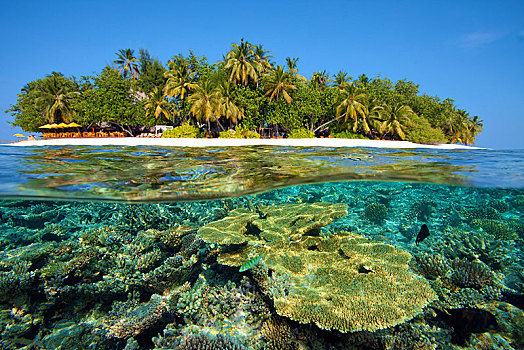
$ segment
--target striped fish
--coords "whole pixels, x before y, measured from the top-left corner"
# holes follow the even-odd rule
[[[240,266],[239,272],[242,272],[246,271],[250,269],[255,265],[263,258],[264,254],[261,255],[250,260]]]

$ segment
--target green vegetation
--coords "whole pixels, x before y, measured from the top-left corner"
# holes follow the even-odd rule
[[[302,128],[297,128],[292,130],[291,130],[288,135],[289,138],[314,138],[315,136],[314,132],[311,132],[313,131]]]
[[[219,138],[224,138],[251,139],[258,139],[260,138],[260,134],[254,131],[250,131],[250,130],[237,125],[234,129],[230,129],[223,131],[222,130],[219,134]]]
[[[254,45],[242,39],[239,44],[234,43],[222,61],[210,64],[206,57],[200,57],[191,52],[186,56],[179,54],[168,61],[165,67],[146,50],[140,49],[137,58],[131,48],[117,51],[112,67],[107,66],[98,74],[77,79],[54,72],[23,87],[16,102],[8,110],[14,118],[12,124],[30,132],[38,132],[40,126],[47,123],[76,122],[87,127],[106,121],[131,135],[137,134],[140,126],[152,126],[156,124],[181,125],[192,125],[203,134],[231,138],[269,136],[305,137],[326,136],[345,138],[357,138],[405,140],[421,143],[456,143],[473,144],[482,130],[482,121],[476,116],[470,117],[467,112],[456,107],[453,100],[429,96],[419,92],[419,85],[405,79],[395,82],[380,77],[370,78],[363,74],[354,79],[342,70],[331,78],[326,71],[315,72],[310,79],[298,74],[298,58],[286,58],[285,66],[275,64],[270,54],[260,45]],[[173,130],[166,135],[175,135]]]
[[[195,138],[199,137],[200,133],[200,130],[196,126],[188,124],[189,123],[185,123],[177,127],[175,127],[171,130],[167,130],[163,132],[162,137],[165,138]]]

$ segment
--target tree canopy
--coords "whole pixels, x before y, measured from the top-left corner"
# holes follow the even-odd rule
[[[272,61],[273,57],[263,46],[241,39],[239,43],[233,43],[221,61],[210,64],[205,56],[199,56],[190,50],[189,55],[177,54],[164,65],[144,49],[139,49],[137,58],[131,48],[116,51],[112,67],[105,67],[97,74],[76,79],[54,72],[44,78],[33,81],[23,87],[16,101],[8,110],[14,118],[12,124],[30,132],[39,131],[39,126],[49,122],[76,122],[86,127],[95,123],[107,122],[123,126],[150,126],[161,123],[176,125],[187,122],[216,135],[227,126],[231,128],[239,127],[251,131],[269,130],[277,134],[288,133],[295,129],[306,129],[320,136],[334,135],[405,140],[427,143],[447,142],[473,144],[484,126],[478,116],[471,116],[464,110],[457,107],[452,99],[443,99],[420,92],[418,84],[404,79],[396,82],[379,76],[371,78],[362,73],[354,80],[344,69],[331,76],[326,70],[316,71],[309,79],[298,74],[298,58],[285,58],[284,67]]]

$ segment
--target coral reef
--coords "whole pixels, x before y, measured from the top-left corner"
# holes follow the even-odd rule
[[[452,280],[460,286],[465,287],[481,288],[492,284],[494,277],[488,266],[480,261],[469,261],[456,258],[456,259],[451,262],[451,266],[453,269]]]
[[[289,187],[252,196],[211,201],[129,205],[124,203],[0,201],[0,348],[13,349],[61,348],[134,349],[185,349],[216,348],[277,350],[370,348],[385,349],[415,349],[454,348],[454,328],[435,315],[465,309],[485,310],[494,316],[501,329],[467,335],[465,348],[524,348],[522,297],[524,286],[522,239],[524,235],[522,190],[403,183],[361,182],[354,181]],[[430,227],[430,236],[420,246],[413,243],[423,221]],[[240,272],[238,268],[251,260],[250,268]]]
[[[309,205],[288,205],[262,210],[263,216],[251,222],[260,230],[259,235],[244,235],[243,240],[248,242],[238,250],[221,253],[217,259],[223,265],[240,266],[253,256],[266,255],[263,259],[273,274],[288,276],[293,289],[271,295],[278,314],[303,323],[314,323],[324,329],[336,329],[342,331],[375,330],[392,326],[410,319],[420,312],[422,308],[435,298],[435,294],[424,280],[416,276],[409,270],[408,263],[411,257],[408,253],[385,244],[373,242],[361,236],[343,232],[326,238],[311,234],[312,229],[316,230],[330,223],[334,217],[344,213],[345,207],[325,203]],[[220,238],[224,237],[224,245],[230,245],[231,240],[215,230],[199,230],[205,241],[220,243]],[[314,217],[323,218],[316,223]],[[308,211],[313,211],[316,215],[311,215]]]
[[[246,350],[248,349],[238,344],[232,339],[219,334],[213,337],[213,336],[206,334],[190,334],[182,339],[178,345],[177,344],[177,349],[184,350]]]
[[[383,204],[377,203],[371,203],[365,207],[363,215],[365,219],[366,219],[375,224],[383,224],[386,218],[387,211],[387,207]]]
[[[494,236],[500,240],[511,240],[516,238],[517,236],[515,232],[511,227],[504,223],[497,220],[489,219],[475,219],[470,223],[476,227],[481,227],[486,233]]]
[[[417,201],[412,204],[406,217],[412,218],[416,218],[419,220],[425,221],[429,220],[434,213],[436,209],[436,202],[428,196],[424,195]]]
[[[416,258],[419,263],[426,276],[435,278],[440,277],[446,276],[446,275],[450,269],[450,264],[446,258],[439,254],[431,254],[425,253]]]
[[[113,308],[113,315],[115,318],[107,321],[108,337],[124,338],[125,339],[139,334],[159,321],[166,310],[166,302],[162,296],[153,294],[147,303],[137,306],[129,310],[127,306],[123,308],[119,305]],[[124,309],[124,313],[122,314],[122,309]]]

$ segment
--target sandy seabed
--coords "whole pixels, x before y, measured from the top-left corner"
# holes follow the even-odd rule
[[[66,138],[42,140],[29,140],[14,142],[7,145],[13,146],[56,146],[75,145],[98,146],[112,145],[115,146],[158,146],[181,147],[231,147],[264,145],[273,146],[312,147],[361,147],[384,148],[409,149],[423,148],[436,149],[482,149],[484,148],[452,144],[445,144],[433,145],[419,144],[406,141],[393,141],[373,140],[351,139],[321,138],[306,139],[228,139],[214,138],[210,139],[202,138],[151,138],[126,137],[122,138]]]

